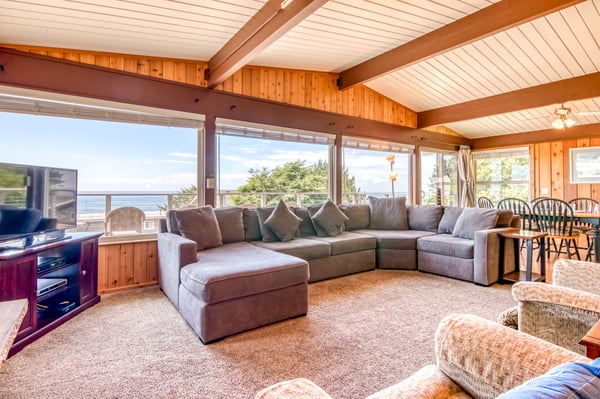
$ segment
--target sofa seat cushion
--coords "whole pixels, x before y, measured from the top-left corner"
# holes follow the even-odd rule
[[[293,240],[285,242],[270,242],[266,243],[261,241],[254,241],[250,243],[258,247],[278,252],[308,260],[329,257],[331,253],[330,246],[327,242],[314,240],[309,238],[297,238]]]
[[[368,235],[351,232],[344,232],[334,237],[316,237],[313,239],[327,242],[331,247],[330,251],[332,256],[347,253],[355,252],[363,250],[376,249],[376,238]]]
[[[375,237],[377,242],[377,248],[380,249],[417,250],[417,240],[422,237],[433,235],[436,233],[416,230],[376,230],[367,229],[363,230],[357,230],[353,232]]]
[[[468,259],[474,259],[474,241],[472,240],[456,237],[449,234],[440,234],[420,238],[417,243],[417,249],[420,251],[459,258]]]
[[[181,285],[207,304],[211,304],[292,286],[307,282],[309,277],[308,265],[304,260],[284,254],[260,248],[245,242],[237,242],[198,252],[197,262],[184,266],[180,271]]]

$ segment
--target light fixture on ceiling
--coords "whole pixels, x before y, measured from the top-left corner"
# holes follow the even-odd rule
[[[282,10],[286,8],[290,3],[292,3],[293,0],[282,0],[281,3],[281,8]]]
[[[552,127],[556,129],[564,129],[572,127],[576,122],[571,116],[571,109],[567,108],[562,105],[561,107],[555,110],[555,114],[556,118],[552,123]]]

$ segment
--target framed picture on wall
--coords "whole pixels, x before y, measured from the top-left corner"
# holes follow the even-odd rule
[[[570,182],[573,184],[588,183],[600,183],[600,146],[596,147],[590,147],[570,148]]]

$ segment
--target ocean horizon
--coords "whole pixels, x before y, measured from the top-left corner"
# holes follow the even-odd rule
[[[145,212],[156,212],[166,208],[169,195],[174,195],[177,193],[153,192],[112,192],[108,193],[92,192],[79,192],[77,198],[77,214],[105,214],[106,195],[111,195],[111,210],[121,207],[136,207]]]

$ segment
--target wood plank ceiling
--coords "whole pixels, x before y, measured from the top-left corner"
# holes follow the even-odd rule
[[[245,64],[340,73],[341,89],[353,84],[364,84],[418,113],[420,126],[444,125],[469,138],[477,138],[549,129],[555,109],[563,105],[571,108],[578,125],[600,124],[600,0],[443,0],[294,0],[282,10],[280,0],[155,0],[151,2],[128,0],[38,0],[0,0],[0,43],[80,49],[208,61],[212,74],[212,87]]]

